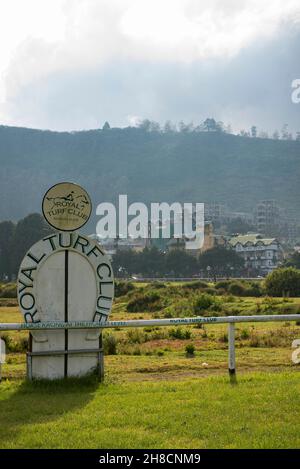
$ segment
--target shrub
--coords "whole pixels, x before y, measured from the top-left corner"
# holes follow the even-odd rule
[[[208,286],[209,285],[205,282],[200,280],[196,281],[194,281],[183,284],[183,288],[188,289],[196,290],[198,289],[207,288]]]
[[[191,331],[187,329],[184,329],[184,330],[180,327],[176,327],[178,328],[174,328],[169,331],[169,337],[174,339],[187,340],[191,338]]]
[[[256,336],[258,335],[253,333],[251,336],[250,343],[249,342],[250,347],[252,347],[256,348],[260,346],[260,340],[258,336]]]
[[[245,289],[244,294],[245,296],[254,297],[261,297],[262,295],[262,291],[260,287],[257,283],[251,283],[249,287]]]
[[[133,351],[133,355],[138,356],[142,355],[141,354],[141,350],[138,346],[136,347],[135,347]]]
[[[214,297],[206,293],[203,293],[197,297],[194,303],[194,312],[196,313],[201,312],[208,309],[213,305],[215,301]]]
[[[130,282],[120,281],[116,281],[115,284],[115,298],[120,297],[125,295],[129,292],[135,289],[135,286]]]
[[[185,349],[187,356],[194,356],[195,352],[195,348],[193,344],[187,344],[185,348]]]
[[[29,341],[28,337],[24,337],[20,339],[18,343],[18,352],[27,352],[29,343]]]
[[[273,296],[277,297],[284,296],[289,296],[296,297],[300,296],[300,270],[292,267],[286,268],[280,268],[275,270],[267,276],[265,282],[265,286],[267,294]]]
[[[155,330],[148,336],[149,340],[158,340],[165,339],[167,336],[166,332],[162,329],[164,328],[160,328],[159,330]]]
[[[12,340],[11,336],[7,333],[2,333],[1,336],[1,338],[5,343],[6,352],[10,352],[11,350],[12,344]]]
[[[232,282],[229,287],[228,290],[229,293],[233,295],[240,296],[244,296],[245,294],[245,290],[246,290],[244,285],[240,282]]]
[[[261,311],[261,304],[260,303],[256,303],[255,309],[256,313],[260,313]]]
[[[159,327],[147,326],[148,327],[144,327],[143,330],[146,333],[150,333],[154,331],[155,330],[159,330]]]
[[[171,309],[166,309],[163,314],[163,318],[166,319],[172,318],[173,317],[173,313]]]
[[[16,298],[17,296],[17,289],[16,284],[12,283],[8,283],[1,286],[0,293],[0,297],[5,298]]]
[[[17,353],[23,353],[27,351],[28,349],[28,338],[26,337],[22,337],[21,339],[17,340],[13,340],[11,336],[7,333],[5,333],[1,335],[1,339],[3,339],[5,343],[6,348],[6,352]]]
[[[206,293],[203,293],[196,298],[194,302],[194,313],[197,314],[202,312],[206,310],[215,311],[221,311],[221,304],[220,299]]]
[[[215,287],[217,289],[223,289],[227,291],[228,291],[228,289],[232,282],[231,280],[224,280],[216,282]]]
[[[176,303],[171,305],[164,309],[164,317],[171,318],[175,318],[192,316],[195,314],[193,305],[191,301],[187,299],[181,299],[183,300],[178,300]]]
[[[165,283],[157,281],[154,281],[153,283],[148,286],[150,287],[159,289],[166,288],[167,288],[167,285]]]
[[[130,343],[133,343],[140,344],[146,341],[145,339],[147,335],[142,332],[137,328],[133,328],[135,329],[129,329],[127,332],[127,338]]]
[[[240,337],[243,340],[248,339],[250,336],[249,331],[247,329],[243,329],[241,332]]]
[[[148,293],[146,294],[139,294],[129,301],[126,308],[128,312],[150,311],[149,312],[160,310],[162,308],[161,297],[156,293]]]
[[[261,303],[262,304],[266,306],[264,307],[272,307],[272,308],[280,304],[281,304],[281,300],[279,300],[269,296],[265,296]]]
[[[117,345],[118,343],[116,337],[112,334],[106,334],[108,335],[104,335],[103,341],[104,349],[104,353],[107,355],[116,355],[117,353]]]
[[[224,333],[220,336],[219,341],[222,342],[227,343],[228,341],[228,334],[226,333]]]
[[[236,299],[234,295],[227,295],[224,299],[225,302],[229,303],[233,303],[237,300]]]
[[[209,287],[201,289],[201,292],[206,293],[210,295],[215,295],[217,293],[215,289],[211,287]]]
[[[220,296],[225,296],[227,294],[227,290],[223,288],[220,288],[216,290],[216,294]]]
[[[224,314],[227,316],[238,316],[241,312],[241,310],[237,308],[232,308],[232,307],[229,309],[225,309]]]
[[[284,305],[280,307],[280,313],[285,314],[293,314],[295,310],[295,305]]]

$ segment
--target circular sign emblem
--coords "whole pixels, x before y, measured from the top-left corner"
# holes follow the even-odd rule
[[[76,184],[68,182],[62,182],[51,187],[46,193],[43,199],[42,208],[44,217],[51,226],[60,231],[73,231],[78,229],[84,225],[89,219],[91,212],[92,206],[90,198],[87,192],[80,186]]]

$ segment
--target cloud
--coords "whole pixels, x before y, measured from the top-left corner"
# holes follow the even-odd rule
[[[43,0],[52,28],[48,26],[42,34],[46,16],[37,10],[37,18],[41,17],[41,25],[36,19],[29,35],[23,29],[21,42],[15,47],[5,71],[3,99],[0,105],[0,119],[5,123],[57,129],[74,129],[98,127],[105,119],[116,125],[125,125],[136,120],[135,116],[143,116],[161,121],[166,119],[198,121],[210,114],[230,122],[237,126],[248,126],[253,120],[267,128],[278,126],[285,121],[299,122],[299,109],[291,104],[289,87],[292,80],[300,75],[298,66],[299,48],[300,8],[298,0],[212,0],[208,2],[195,0],[57,0],[53,11],[48,0]],[[29,0],[29,12],[22,11],[27,18],[36,5],[36,0]]]

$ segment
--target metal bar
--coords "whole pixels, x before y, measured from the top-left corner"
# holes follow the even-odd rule
[[[208,276],[204,277],[171,277],[167,278],[163,277],[143,277],[135,278],[134,281],[135,283],[146,282],[155,282],[160,281],[168,283],[169,282],[180,282],[193,281],[193,282],[210,280],[211,277]],[[264,278],[250,277],[230,277],[231,280],[236,280],[238,281],[243,280],[252,281],[256,281],[260,282],[264,280]],[[132,277],[116,277],[116,280],[120,280],[133,281]],[[220,281],[224,280],[228,280],[228,277],[224,276],[217,276],[217,280]]]
[[[31,352],[27,352],[27,356],[32,356],[30,357],[39,356],[48,356],[57,355],[76,354],[95,353],[99,353],[103,351],[104,350],[100,349],[96,348],[97,349],[93,349],[63,350],[50,351]]]
[[[100,374],[100,381],[102,382],[104,379],[104,352],[100,352],[99,355]]]
[[[300,321],[300,314],[292,314],[290,315],[277,315],[243,316],[211,317],[176,318],[166,319],[137,320],[121,321],[107,321],[104,323],[100,323],[88,321],[59,322],[59,321],[28,323],[0,323],[0,331],[15,330],[46,330],[69,329],[104,329],[109,328],[132,327],[161,326],[187,325],[192,324],[221,324],[234,323],[255,322]]]
[[[229,375],[235,375],[235,371],[236,367],[235,362],[235,323],[229,323],[228,326],[228,363]]]
[[[32,356],[30,356],[30,353],[32,353],[32,349],[33,343],[32,335],[33,334],[29,333],[29,339],[28,350],[26,360],[27,358],[27,377],[31,382],[32,378],[32,364],[33,366]]]
[[[67,248],[65,251],[65,275],[64,296],[64,320],[67,324],[68,320],[68,282],[69,284],[68,277],[69,256],[69,252]],[[64,355],[64,377],[66,378],[68,375],[68,355],[66,352]],[[65,350],[67,353],[68,349],[68,339],[69,333],[67,327],[64,331],[65,346]]]
[[[99,364],[99,375],[100,381],[101,383],[104,379],[104,358],[103,341],[103,337],[102,330],[99,335],[99,354],[98,358]]]
[[[31,352],[27,352],[27,358],[26,356],[27,362],[27,379],[31,381],[32,379],[32,357],[30,353]]]
[[[2,362],[6,361],[5,360],[5,350],[2,350],[3,344],[4,344],[4,340],[0,337],[0,383],[2,379]]]

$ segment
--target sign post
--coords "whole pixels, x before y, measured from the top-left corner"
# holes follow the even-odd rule
[[[43,212],[46,219],[53,228],[60,230],[35,243],[26,254],[21,264],[18,276],[18,299],[20,308],[26,323],[52,322],[91,321],[99,325],[99,329],[94,329],[31,331],[27,359],[27,372],[29,379],[35,378],[52,379],[74,376],[83,376],[98,368],[100,377],[103,378],[103,356],[101,324],[105,323],[110,313],[114,294],[114,279],[110,260],[97,242],[75,231],[88,221],[91,211],[90,198],[84,189],[74,183],[61,183],[49,189],[43,200]]]
[[[228,358],[229,368],[228,366],[229,371],[229,375],[232,382],[235,382],[236,378],[236,370],[235,349],[235,324],[236,323],[232,322],[228,324]]]
[[[2,364],[4,364],[6,359],[6,345],[4,340],[0,338],[0,382],[2,378]]]

